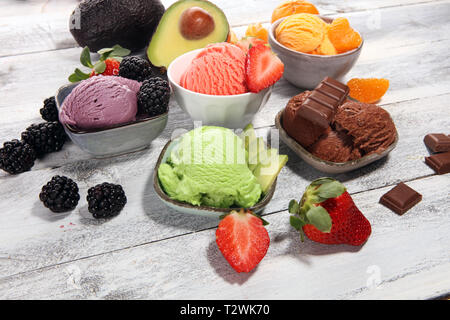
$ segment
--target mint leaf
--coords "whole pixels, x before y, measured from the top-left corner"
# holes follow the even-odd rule
[[[103,54],[112,52],[114,49],[115,48],[104,48],[96,52],[100,55],[102,55]]]
[[[80,61],[82,65],[90,68],[94,68],[93,67],[91,60],[89,48],[87,46],[85,47],[84,47],[81,53],[80,57]]]
[[[336,181],[330,181],[332,182],[327,182],[321,185],[316,191],[318,196],[322,198],[327,199],[334,198],[339,196],[343,193],[345,192],[345,188],[340,182]]]
[[[314,225],[317,229],[323,232],[328,233],[330,232],[332,225],[332,221],[330,216],[326,210],[323,207],[319,206],[313,206],[306,212],[306,216],[310,224]]]
[[[295,200],[294,199],[289,202],[289,208],[288,206],[289,210],[288,208],[289,213],[296,214],[299,212],[299,207],[300,209],[299,203]]]
[[[89,78],[89,74],[87,74],[81,71],[80,69],[76,68],[74,72],[77,76],[79,79],[79,81],[84,80]]]
[[[128,55],[132,52],[128,49],[124,48],[119,45],[115,45],[114,47],[113,45],[113,50],[111,54],[111,56],[118,57],[123,57]]]
[[[106,70],[106,63],[104,61],[100,61],[98,62],[94,65],[94,69],[97,74],[101,74],[102,73]]]
[[[73,83],[80,81],[82,80],[78,77],[78,75],[74,73],[72,74],[68,77],[68,80]]]

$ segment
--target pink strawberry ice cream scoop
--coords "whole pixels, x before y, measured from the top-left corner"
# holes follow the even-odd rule
[[[136,120],[137,108],[137,94],[140,88],[141,83],[134,80],[113,76],[96,76],[83,81],[73,89],[64,101],[59,116],[60,122],[81,129],[96,129],[105,128],[134,121]]]
[[[248,91],[245,84],[245,68],[246,54],[238,47],[228,43],[216,43],[208,46],[204,49],[192,60],[191,64],[181,78],[180,85],[186,89],[199,93],[213,95],[232,95],[245,93]]]

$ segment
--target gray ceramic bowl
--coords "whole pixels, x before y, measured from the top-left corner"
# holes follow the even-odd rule
[[[337,163],[323,160],[315,156],[308,151],[295,140],[289,136],[282,126],[282,116],[284,109],[277,114],[275,121],[275,125],[279,132],[281,140],[287,144],[289,148],[295,152],[300,158],[313,167],[318,170],[326,173],[335,174],[347,172],[363,167],[386,156],[396,147],[398,140],[398,133],[393,143],[385,150],[381,154],[375,153],[361,157],[363,158],[355,160],[341,163]]]
[[[82,131],[67,125],[63,125],[67,134],[76,145],[86,152],[97,158],[102,158],[124,154],[140,150],[148,147],[155,138],[160,135],[166,126],[168,118],[168,112],[159,116],[155,117],[138,119],[137,121],[105,129],[86,130]],[[55,95],[58,110],[60,110],[65,99],[78,84],[78,83],[62,86]]]
[[[173,149],[179,141],[179,137],[168,142],[163,149],[155,166],[153,177],[153,185],[156,193],[161,200],[169,207],[182,213],[218,218],[224,214],[229,212],[234,209],[239,209],[237,208],[218,208],[207,206],[197,206],[184,202],[171,199],[164,191],[160,185],[157,173],[160,165],[166,162]],[[276,187],[276,179],[275,181],[267,193],[259,202],[252,207],[248,209],[253,211],[255,213],[259,213],[265,208],[272,198]]]
[[[347,74],[356,62],[359,57],[364,41],[363,41],[359,47],[353,50],[340,54],[328,56],[308,54],[289,49],[280,43],[275,39],[275,31],[277,27],[285,18],[281,18],[272,24],[269,31],[269,43],[272,49],[279,57],[285,65],[284,78],[297,87],[308,89],[313,89],[327,76],[338,79]],[[331,23],[334,19],[325,17],[321,17],[326,23]]]

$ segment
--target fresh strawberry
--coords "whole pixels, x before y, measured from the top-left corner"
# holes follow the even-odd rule
[[[369,222],[356,206],[346,189],[340,182],[330,178],[321,178],[312,182],[307,188],[301,200],[300,204],[292,199],[289,205],[289,212],[293,214],[290,220],[292,226],[300,231],[303,240],[303,232],[312,240],[318,242],[328,244],[347,244],[357,246],[361,245],[366,242],[371,233],[371,226]]]
[[[233,211],[225,216],[221,221],[216,232],[216,242],[220,250],[225,258],[236,272],[249,272],[256,267],[265,255],[268,249],[270,241],[268,233],[264,226],[266,222],[254,214],[250,211],[245,211],[242,208],[239,212]]]
[[[265,45],[267,42],[263,40],[256,37],[245,37],[235,43],[235,45],[236,45],[242,49],[245,53],[248,53],[249,49],[254,46],[261,44]]]
[[[281,60],[277,57],[267,45],[259,44],[250,48],[247,55],[246,70],[246,82],[250,91],[256,93],[274,84],[282,77],[284,70],[284,65]]]
[[[104,61],[106,66],[104,71],[100,73],[97,73],[94,68],[90,74],[90,77],[99,75],[108,76],[113,76],[118,75],[119,71],[120,63],[118,60],[111,58],[109,58]]]

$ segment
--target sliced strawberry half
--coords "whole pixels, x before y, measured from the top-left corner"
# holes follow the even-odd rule
[[[250,211],[245,211],[242,208],[239,212],[233,211],[225,216],[221,221],[216,232],[216,242],[220,250],[233,269],[238,272],[249,272],[256,267],[265,255],[269,247],[270,241],[268,233],[264,226],[266,222],[254,214]]]
[[[247,55],[246,70],[246,80],[249,91],[256,93],[274,84],[282,77],[284,70],[284,65],[281,60],[277,57],[267,45],[259,44],[250,48]]]

